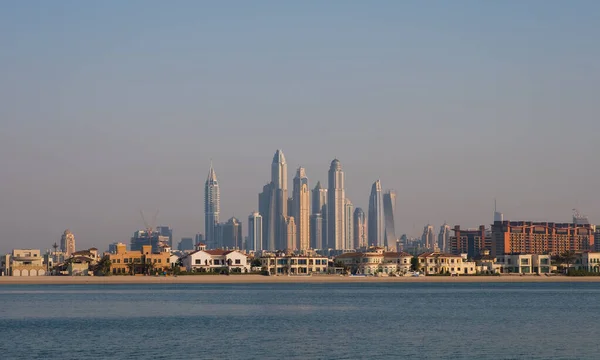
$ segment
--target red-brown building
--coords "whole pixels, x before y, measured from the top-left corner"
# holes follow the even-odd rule
[[[506,254],[559,254],[568,251],[589,251],[594,249],[594,225],[585,224],[541,222],[518,221],[496,221],[492,226],[492,256],[496,256]]]

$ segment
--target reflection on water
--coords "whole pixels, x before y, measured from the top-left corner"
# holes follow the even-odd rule
[[[177,358],[208,359],[221,358],[268,359],[294,358],[351,359],[370,357],[381,359],[416,358],[479,359],[517,358],[552,359],[595,359],[600,351],[598,327],[600,316],[599,285],[591,283],[468,284],[363,283],[359,284],[243,284],[63,285],[9,285],[0,287],[0,359],[80,359],[85,357],[115,359],[142,358]]]

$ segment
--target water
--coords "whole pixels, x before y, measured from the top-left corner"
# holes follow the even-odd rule
[[[0,286],[0,359],[282,359],[362,359],[598,359],[600,355],[600,284],[592,283],[451,284],[413,283],[358,283],[354,284],[291,284],[205,285],[201,284],[145,285],[16,285]]]

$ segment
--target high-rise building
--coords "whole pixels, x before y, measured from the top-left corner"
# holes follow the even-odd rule
[[[243,248],[242,224],[236,217],[232,217],[224,224],[220,224],[222,228],[222,247],[229,249],[233,249],[240,250]]]
[[[462,254],[466,254],[470,259],[484,254],[484,251],[490,252],[491,248],[491,239],[487,236],[485,226],[481,224],[478,228],[472,229],[461,229],[459,225],[456,225],[453,230],[455,234],[449,238],[448,248],[449,252],[456,255]]]
[[[344,248],[345,236],[345,220],[344,211],[346,198],[345,194],[344,175],[340,161],[338,159],[334,159],[331,163],[328,175],[328,194],[327,219],[328,237],[327,235],[328,247],[331,249],[340,250]]]
[[[285,226],[286,224],[285,231],[285,247],[282,248],[285,250],[296,250],[298,249],[296,233],[296,227],[295,220],[293,216],[288,216],[285,220]]]
[[[319,241],[315,240],[310,240],[314,244],[322,244],[318,247],[312,247],[319,249],[327,248],[328,244],[327,239],[327,204],[328,196],[327,189],[323,189],[319,181],[316,185],[312,192],[312,215],[320,214],[320,219],[322,232],[320,235]]]
[[[219,186],[215,172],[211,162],[209,173],[205,185],[205,208],[204,206],[205,214],[205,238],[208,248],[216,248],[217,246],[218,240],[215,233],[215,229],[219,223],[220,205],[220,191]]]
[[[65,255],[66,257],[70,257],[76,250],[75,239],[74,235],[69,229],[65,230],[61,237],[60,246],[61,250]]]
[[[385,228],[384,215],[384,211],[381,182],[378,179],[372,186],[369,200],[368,221],[368,240],[370,246],[377,246],[381,247],[385,246],[384,235]]]
[[[437,245],[441,252],[448,252],[449,250],[450,244],[451,230],[450,226],[446,223],[445,223],[440,227],[440,231],[438,235],[438,240]]]
[[[284,249],[286,245],[285,239],[286,229],[286,218],[288,215],[288,198],[287,175],[287,163],[282,150],[278,149],[273,158],[271,169],[271,181],[273,185],[275,198],[275,209],[274,213],[276,246],[277,249]]]
[[[181,251],[186,251],[193,250],[194,248],[194,239],[190,237],[184,237],[186,238],[181,238],[181,239],[177,247],[178,250]]]
[[[384,243],[386,247],[395,247],[397,238],[396,239],[395,226],[395,220],[396,198],[396,194],[394,190],[387,190],[383,195],[383,204],[384,210],[385,228]]]
[[[133,236],[130,240],[130,251],[141,251],[144,245],[149,245],[152,247],[152,252],[161,252],[164,245],[169,246],[169,237],[160,235],[157,231],[149,229],[152,231],[144,230],[139,230],[135,232]]]
[[[173,247],[173,230],[171,227],[167,226],[157,226],[156,230],[159,234],[160,235],[169,238],[169,245],[172,249]]]
[[[434,233],[434,227],[429,224],[424,226],[424,228],[421,240],[425,248],[429,250],[433,250],[435,246]]]
[[[306,250],[310,248],[310,192],[307,175],[304,168],[299,167],[295,177],[293,180],[293,209],[292,214],[295,219],[297,229],[296,232],[299,250]]]
[[[344,213],[345,233],[344,249],[346,250],[350,249],[354,249],[354,223],[353,219],[354,211],[354,207],[350,199],[346,198],[344,209]]]
[[[259,212],[263,220],[263,245],[261,249],[271,251],[277,250],[276,245],[276,219],[275,212],[276,208],[275,203],[276,199],[274,185],[271,183],[264,185],[262,193],[259,194]]]
[[[323,219],[321,213],[316,213],[311,215],[310,233],[311,249],[323,249],[325,244],[323,240],[323,236],[325,233],[323,222]]]
[[[263,251],[263,238],[262,217],[259,212],[254,211],[249,217],[248,220],[248,231],[247,250],[252,251]]]
[[[367,246],[367,227],[366,216],[362,208],[358,207],[354,211],[353,217],[354,229],[354,242],[353,247],[356,249],[362,248]]]
[[[197,245],[201,243],[204,243],[205,241],[204,235],[200,233],[195,234],[194,245]]]

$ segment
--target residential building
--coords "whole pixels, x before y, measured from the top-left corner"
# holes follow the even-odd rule
[[[272,183],[264,185],[263,190],[259,195],[259,212],[262,218],[263,226],[263,250],[267,250],[272,251],[276,250],[276,218],[275,213],[276,207],[275,203],[276,199],[275,193],[275,189]]]
[[[506,254],[561,254],[567,251],[581,252],[584,251],[593,251],[595,247],[594,235],[595,229],[595,225],[586,224],[519,221],[508,221],[496,221],[492,226],[492,238],[491,247],[492,255],[497,257]]]
[[[451,274],[462,275],[471,275],[477,273],[477,266],[475,262],[467,261],[467,257],[466,254],[456,255],[438,252],[426,252],[418,256],[419,270],[426,275]]]
[[[501,266],[501,273],[526,274],[533,274],[550,273],[552,268],[550,255],[536,254],[507,254],[505,255],[500,255],[496,256],[497,263]]]
[[[205,230],[205,240],[209,247],[216,247],[220,239],[218,239],[215,233],[215,229],[219,223],[220,219],[220,190],[218,180],[211,161],[209,172],[205,185],[204,194]]]
[[[344,220],[345,226],[345,238],[344,245],[343,249],[345,250],[354,249],[354,221],[353,217],[354,213],[354,208],[352,203],[350,199],[346,198],[344,210],[344,214],[345,218]]]
[[[205,244],[199,244],[196,251],[189,254],[182,259],[183,266],[185,267],[187,272],[231,272],[246,273],[250,271],[250,264],[246,255],[236,250],[227,250],[221,249],[207,250]]]
[[[170,255],[170,251],[153,252],[151,245],[143,245],[141,249],[128,251],[125,244],[119,243],[116,247],[116,252],[109,254],[110,266],[110,270],[112,274],[129,274],[133,275],[138,274],[151,274],[149,273],[164,271],[170,267],[169,261]]]
[[[307,176],[304,168],[299,167],[293,182],[293,207],[292,216],[294,217],[296,224],[296,233],[298,245],[298,249],[303,250],[308,250],[310,247],[310,190]]]
[[[69,229],[65,230],[61,238],[60,244],[61,250],[66,256],[67,257],[71,256],[72,253],[76,251],[75,239],[74,235]]]
[[[248,218],[248,238],[247,245],[246,249],[250,251],[263,251],[263,236],[262,217],[259,212],[254,211]]]
[[[365,214],[361,207],[357,207],[354,211],[353,217],[354,229],[354,237],[353,248],[356,249],[367,247],[368,242],[367,241],[367,222]]]
[[[458,224],[453,228],[454,235],[450,237],[450,253],[456,255],[466,253],[469,258],[473,258],[482,254],[484,250],[491,250],[491,239],[486,234],[486,230],[484,225],[480,225],[479,228],[473,229],[462,229]]]
[[[411,260],[413,256],[407,253],[401,252],[386,252],[383,247],[371,247],[365,252],[354,252],[342,254],[335,258],[335,262],[341,264],[345,267],[353,274],[358,274],[373,275],[377,274],[390,275],[397,274],[402,275],[408,273],[411,268]]]
[[[44,276],[48,274],[48,267],[39,249],[13,249],[12,253],[4,255],[2,258],[1,264],[3,276],[27,277],[34,276]]]
[[[369,199],[368,222],[368,238],[369,246],[385,247],[385,237],[384,233],[385,229],[384,208],[383,204],[382,189],[380,180],[377,180],[372,186]]]
[[[585,252],[581,254],[581,262],[583,269],[584,270],[590,272],[599,273],[600,271],[600,252]]]
[[[383,194],[383,198],[384,228],[385,226],[384,235],[384,245],[389,248],[394,247],[397,239],[395,231],[395,221],[396,199],[396,192],[393,190],[388,190]]]
[[[275,202],[274,216],[275,226],[275,232],[276,240],[280,240],[278,244],[276,243],[276,249],[284,249],[286,246],[286,218],[288,215],[288,193],[287,170],[287,162],[281,149],[278,149],[275,154],[271,166],[271,182],[274,188]]]
[[[260,258],[262,269],[267,271],[270,275],[301,275],[320,274],[324,274],[328,272],[328,258],[320,256],[307,256],[287,255],[282,253],[266,255]]]
[[[168,238],[168,245],[173,248],[173,229],[169,226],[157,226],[156,229],[159,235]]]
[[[331,163],[328,175],[328,184],[327,219],[327,234],[328,248],[338,250],[343,250],[345,242],[345,218],[344,213],[346,197],[345,194],[345,179],[341,164],[338,159],[334,159]]]

